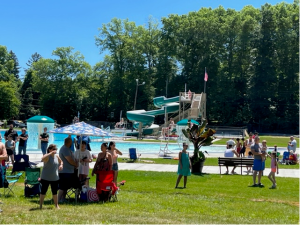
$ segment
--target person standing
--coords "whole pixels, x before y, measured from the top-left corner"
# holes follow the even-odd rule
[[[114,183],[117,184],[118,170],[118,163],[117,158],[118,160],[118,155],[122,155],[122,152],[117,149],[116,146],[115,141],[114,143],[113,141],[109,143],[108,151],[112,156],[113,162],[112,169],[114,172]]]
[[[59,186],[58,201],[61,202],[65,201],[65,197],[68,189],[69,189],[73,186],[76,186],[77,184],[78,179],[75,179],[74,169],[78,168],[78,163],[75,159],[73,154],[70,148],[72,143],[71,137],[70,139],[69,137],[64,140],[64,145],[60,148],[59,155],[59,156],[63,163],[63,168],[59,173]]]
[[[86,148],[86,142],[82,141],[81,145],[81,149],[80,150],[76,150],[75,154],[75,158],[78,162],[79,160],[79,180],[81,181],[85,180],[88,176],[89,172],[89,163],[92,162],[92,157],[90,151],[89,152]],[[88,187],[88,182],[86,179],[85,183]]]
[[[43,206],[45,196],[47,192],[49,185],[51,185],[51,188],[54,204],[57,209],[59,210],[57,193],[58,185],[59,178],[58,171],[63,169],[63,163],[59,156],[56,154],[57,150],[57,149],[56,145],[52,144],[50,144],[47,150],[47,154],[43,155],[42,160],[40,161],[44,162],[44,165],[41,176],[41,182],[40,180],[41,185],[40,204],[40,209],[42,209],[42,204]]]
[[[261,147],[259,141],[260,140],[259,136],[255,136],[253,145],[251,145],[251,151],[254,156],[253,167],[253,183],[252,187],[264,187],[264,186],[261,182],[261,177],[263,172],[265,168],[265,161],[262,160],[262,157],[266,157],[266,154],[261,153]],[[258,183],[256,183],[256,182],[257,172],[258,174]]]
[[[15,141],[13,141],[13,135],[11,134],[7,136],[9,137],[8,138],[6,142],[5,143],[5,147],[7,151],[8,156],[11,158],[11,162],[12,164],[14,163],[15,147]]]
[[[5,146],[1,141],[0,144],[0,173],[2,178],[2,173],[3,175],[4,171],[2,171],[2,166],[5,166],[5,161],[9,159],[8,158]],[[1,208],[0,207],[0,213],[4,211]],[[0,182],[3,182],[3,179],[1,179]],[[1,183],[2,185],[4,184],[2,183]]]
[[[18,136],[19,143],[18,152],[19,155],[22,154],[22,150],[23,152],[23,154],[26,155],[27,142],[28,138],[28,134],[26,134],[26,129],[24,128],[20,129],[22,130],[22,134]]]
[[[8,137],[11,133],[12,137],[12,140],[16,142],[17,142],[17,138],[18,136],[17,132],[13,129],[13,124],[10,124],[9,128],[10,129],[6,131],[4,135],[5,141],[9,140],[8,139]]]
[[[274,150],[271,154],[271,171],[268,176],[269,179],[272,183],[272,187],[271,185],[270,189],[275,189],[277,185],[276,182],[275,175],[276,171],[278,175],[279,174],[278,165],[276,158],[277,156],[277,152],[275,151]]]
[[[178,171],[177,170],[178,177],[177,179],[175,188],[178,188],[178,185],[182,177],[183,175],[184,177],[184,188],[186,188],[187,180],[187,176],[190,176],[191,174],[191,167],[192,165],[189,157],[189,153],[187,151],[188,145],[185,143],[183,143],[183,150],[179,152],[179,156]]]
[[[290,137],[290,142],[288,143],[289,149],[290,150],[292,150],[294,154],[296,151],[297,143],[293,136]]]
[[[49,136],[47,132],[47,127],[44,127],[44,133],[40,134],[39,140],[40,138],[41,142],[41,149],[44,156],[46,153],[47,148],[48,146]]]

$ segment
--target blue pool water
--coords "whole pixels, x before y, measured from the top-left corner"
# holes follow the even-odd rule
[[[139,153],[150,154],[158,154],[161,148],[164,148],[166,144],[156,143],[134,142],[123,142],[116,140],[112,140],[116,142],[116,147],[125,154],[128,153],[128,148],[136,148]],[[102,143],[102,137],[90,137],[92,141],[90,144],[92,151],[92,153],[96,153],[100,152],[100,147]],[[200,149],[205,150],[209,153],[222,153],[226,150],[224,145],[213,145],[209,146],[205,146]],[[68,135],[64,134],[54,134],[53,137],[54,141],[50,143],[56,144],[58,148],[62,147],[64,140]],[[181,146],[175,143],[169,143],[167,149],[173,153],[178,153],[182,149]],[[27,149],[27,153],[39,153],[42,151],[39,149]],[[4,139],[4,135],[5,131],[0,131],[2,138],[2,142],[5,143]],[[278,148],[278,152],[282,152],[286,150],[286,148]],[[193,148],[191,144],[188,151],[192,151]],[[105,141],[109,142],[111,139],[106,138]],[[18,142],[15,149],[18,150]],[[122,136],[122,134],[115,134],[118,136]],[[18,134],[21,134],[21,131],[17,131]],[[269,148],[270,152],[273,148]],[[76,137],[73,134],[72,137]],[[30,136],[29,139],[30,142]]]

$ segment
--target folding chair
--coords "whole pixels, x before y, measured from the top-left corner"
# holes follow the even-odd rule
[[[14,175],[15,172],[25,171],[26,166],[27,167],[30,167],[29,158],[29,156],[27,155],[15,155],[15,162],[14,162],[11,174]],[[19,176],[19,173],[18,174]],[[21,174],[22,176],[22,173]]]
[[[117,201],[117,192],[119,189],[113,181],[114,176],[114,172],[112,171],[96,171],[97,177],[96,186],[97,192],[99,196],[100,201],[104,202],[109,201]]]
[[[139,154],[138,156],[136,148],[129,148],[129,154],[130,160],[136,161],[135,160],[139,159]]]
[[[10,193],[14,195],[13,189],[15,185],[15,183],[17,183],[19,179],[22,174],[22,172],[20,176],[20,174],[8,176],[6,176],[6,166],[1,166],[2,174],[2,182],[4,190],[4,197],[7,197]],[[7,189],[7,193],[6,191]]]
[[[290,153],[287,151],[283,153],[282,165],[283,163],[288,164],[289,162],[289,157]]]
[[[24,193],[25,197],[33,197],[40,194],[41,188],[39,180],[40,176],[40,168],[32,168],[28,167],[26,168],[25,169],[25,178],[24,182],[25,186],[24,189]]]
[[[80,181],[78,175],[78,170],[75,170],[73,175],[72,183],[70,184],[70,188],[68,189],[66,194],[66,198],[70,200],[74,194],[75,201],[76,203],[78,199],[83,185],[85,184],[85,179],[84,181]]]

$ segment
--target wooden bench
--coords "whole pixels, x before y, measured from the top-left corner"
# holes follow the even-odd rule
[[[241,176],[242,174],[242,167],[251,166],[253,166],[253,158],[245,158],[239,157],[241,158],[233,157],[219,157],[218,159],[218,163],[220,170],[220,175],[221,173],[221,166],[232,166],[241,167]]]

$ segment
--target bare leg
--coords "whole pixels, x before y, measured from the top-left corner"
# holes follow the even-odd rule
[[[55,207],[58,209],[60,209],[58,203],[58,196],[57,195],[53,195],[53,199]]]
[[[117,184],[118,171],[116,171],[118,170],[114,171],[114,183]]]
[[[254,169],[253,174],[253,183],[255,186],[256,182],[257,170],[256,172]]]
[[[274,172],[270,172],[268,176],[269,180],[273,183],[274,186],[274,181],[272,177],[272,173]]]
[[[45,195],[40,194],[40,209],[42,209],[42,206],[44,202]]]
[[[258,183],[260,184],[261,183],[261,179],[262,173],[264,171],[260,170],[258,174]]]
[[[184,188],[186,188],[187,180],[187,176],[184,176]]]
[[[276,186],[275,172],[273,172],[272,177],[274,182],[273,183],[274,186]]]
[[[180,181],[182,177],[182,175],[178,175],[178,176],[175,188],[177,188]]]

